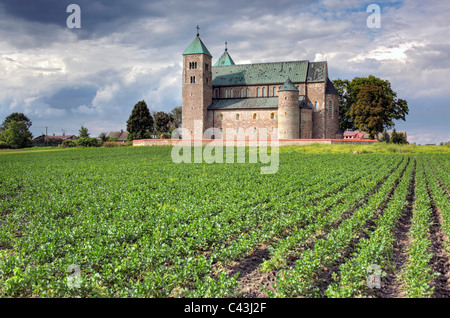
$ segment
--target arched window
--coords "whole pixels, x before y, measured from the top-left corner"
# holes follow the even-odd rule
[[[255,121],[257,119],[257,115],[255,112],[252,117]]]
[[[255,126],[253,129],[253,133],[256,134],[257,133],[257,129]]]
[[[195,76],[191,76],[190,78],[190,82],[193,83],[195,83]]]
[[[266,89],[264,86],[262,89],[262,97],[265,97],[266,95]]]
[[[257,97],[260,97],[260,88],[257,88]]]
[[[333,105],[332,101],[329,101],[329,106],[328,115],[328,119],[333,119]]]
[[[277,91],[276,87],[273,87],[273,95],[274,97],[277,96]]]
[[[309,107],[312,108],[312,102],[310,100],[309,105]]]
[[[220,114],[219,116],[219,120],[221,120],[222,121],[224,116],[222,115],[224,114]]]
[[[219,98],[219,90],[217,89],[215,89],[215,97],[218,98]]]
[[[234,89],[230,89],[230,98],[233,98],[233,95]]]
[[[240,115],[238,114],[236,114],[236,120],[240,120]]]
[[[225,89],[225,98],[228,98],[228,89]]]
[[[249,88],[247,88],[246,91],[246,96],[248,99],[249,95]]]
[[[240,97],[243,98],[244,97],[243,94],[243,88],[241,88],[240,91]]]
[[[275,113],[271,113],[270,115],[270,119],[275,119]]]
[[[319,102],[315,101],[315,106],[314,110],[317,111],[318,109],[318,103]]]

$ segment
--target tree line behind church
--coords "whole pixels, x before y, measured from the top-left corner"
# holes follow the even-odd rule
[[[171,138],[171,134],[175,128],[179,128],[181,124],[182,108],[181,107],[175,107],[171,112],[167,113],[162,111],[154,112],[151,114],[145,101],[141,100],[135,105],[129,118],[127,121],[127,129],[128,133],[127,139],[130,140],[160,138]]]

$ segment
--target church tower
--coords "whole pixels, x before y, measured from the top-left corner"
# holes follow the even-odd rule
[[[299,91],[296,86],[292,83],[290,79],[287,79],[283,86],[279,89],[278,96],[278,135],[279,139],[298,139],[299,137],[300,120],[299,97]]]
[[[182,126],[189,131],[190,136],[182,135],[183,139],[203,139],[203,133],[206,129],[207,117],[207,108],[212,102],[212,56],[200,38],[197,25],[197,36],[183,53],[182,97]],[[198,121],[196,127],[194,121]]]

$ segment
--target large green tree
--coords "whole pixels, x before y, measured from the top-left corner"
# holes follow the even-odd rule
[[[30,119],[25,115],[23,113],[19,113],[15,112],[6,117],[2,124],[2,125],[0,128],[0,130],[4,130],[8,129],[8,127],[9,123],[13,121],[18,122],[23,122],[29,130],[30,126],[31,128],[32,123]]]
[[[172,122],[173,119],[171,115],[162,111],[158,111],[160,112],[153,112],[154,124],[154,130],[157,135],[165,133],[168,133],[171,126]]]
[[[153,132],[153,128],[154,122],[147,105],[143,99],[137,103],[134,107],[130,116],[127,122],[127,131],[129,132],[128,139],[129,140],[141,139],[150,138]]]
[[[362,87],[367,85],[376,86],[381,88],[383,99],[386,103],[386,106],[383,112],[383,127],[388,130],[394,126],[394,120],[404,120],[409,111],[406,100],[397,98],[397,93],[391,89],[391,83],[387,80],[383,80],[374,76],[370,75],[367,77],[355,77],[352,81],[338,79],[333,81],[333,84],[338,92],[339,98],[339,102],[340,128],[342,131],[359,129],[361,122],[355,123],[355,116],[351,114],[352,105],[355,108],[358,101],[358,95]],[[365,99],[367,102],[367,91],[363,94]],[[372,101],[368,104],[374,105],[377,104]],[[361,114],[360,114],[358,119],[362,119]],[[361,101],[358,107],[362,107]],[[371,95],[375,97],[379,95]],[[369,133],[369,131],[363,130]]]
[[[374,85],[363,85],[361,88],[357,96],[357,100],[355,104],[353,104],[350,110],[350,115],[354,121],[354,125],[359,131],[363,131],[369,133],[371,139],[373,139],[377,136],[379,132],[383,132],[384,126],[387,120],[386,116],[388,112],[386,111],[389,107],[389,100],[384,95],[383,90],[381,87]]]
[[[21,121],[17,122],[17,121],[12,120],[8,122],[7,128],[2,131],[0,135],[0,141],[4,142],[13,148],[22,148],[31,147],[32,143],[32,139],[33,137],[31,133],[28,128],[27,124]]]

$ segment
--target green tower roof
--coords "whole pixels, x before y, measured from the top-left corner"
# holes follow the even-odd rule
[[[235,65],[234,61],[233,60],[229,54],[228,53],[226,48],[224,52],[222,55],[219,59],[214,65],[215,66],[226,66]]]
[[[292,82],[289,78],[288,78],[284,84],[283,84],[279,90],[280,91],[298,91],[298,89]]]
[[[208,50],[204,44],[201,40],[199,36],[197,34],[197,36],[183,53],[183,55],[194,54],[204,54],[209,56],[212,57],[211,53]]]

